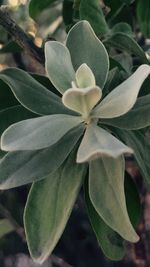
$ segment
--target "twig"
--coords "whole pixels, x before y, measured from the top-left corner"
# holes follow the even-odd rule
[[[52,262],[53,263],[58,266],[61,267],[73,267],[73,266],[67,263],[61,258],[57,257],[56,255],[52,254],[50,258]]]
[[[2,25],[5,29],[20,46],[33,58],[41,64],[44,65],[44,53],[42,49],[36,46],[30,37],[20,28],[10,16],[9,14],[9,10],[7,6],[1,6],[0,9],[0,25]]]

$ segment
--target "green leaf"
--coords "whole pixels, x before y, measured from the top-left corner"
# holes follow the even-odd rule
[[[0,81],[0,110],[2,110],[9,107],[16,105],[18,105],[19,104],[15,97],[14,96],[11,90],[10,89],[10,88],[6,83],[1,80]]]
[[[63,9],[62,13],[63,17],[63,20],[66,26],[67,26],[73,23],[74,7],[73,9],[74,4],[74,0],[64,0],[63,3]]]
[[[70,130],[81,123],[82,121],[81,117],[71,116],[58,114],[60,115],[53,115],[45,116],[33,119],[25,120],[14,124],[9,127],[3,134],[1,138],[1,144],[2,150],[6,151],[29,150],[36,150],[44,148],[51,146],[57,142]]]
[[[41,0],[30,0],[29,7],[29,14],[31,18],[36,19],[44,9],[48,8],[52,3],[56,1],[57,0],[43,0],[45,1]]]
[[[110,37],[106,38],[104,42],[105,45],[112,48],[113,47],[119,49],[119,50],[128,52],[129,54],[133,54],[132,53],[140,59],[142,63],[150,64],[143,50],[142,49],[135,40],[126,34],[124,33],[117,33],[115,34],[114,34]]]
[[[79,113],[82,114],[83,118],[87,119],[91,110],[98,102],[101,98],[102,94],[102,92],[100,88],[95,86],[96,87],[78,88],[72,88],[67,90],[64,94],[62,100],[64,105],[70,109]]]
[[[143,133],[142,134],[139,130],[137,131],[129,131],[117,129],[115,129],[115,132],[121,140],[131,147],[134,151],[134,155],[137,162],[139,166],[141,173],[143,176],[148,187],[149,189],[150,187],[150,164],[149,166],[150,158],[150,145],[146,139]]]
[[[4,131],[5,130],[12,124],[21,121],[19,120],[23,120],[36,117],[37,116],[33,113],[32,113],[20,105],[16,105],[18,106],[13,106],[0,111],[0,137]]]
[[[143,34],[144,34],[146,38],[150,38],[150,4],[149,0],[138,0],[137,3],[137,15],[140,27]]]
[[[53,93],[48,90],[34,79],[29,74],[22,70],[14,68],[9,68],[0,72],[0,79],[1,79],[8,84],[18,101],[25,107],[35,113],[42,115],[58,114],[62,113],[66,113],[68,112],[62,104],[60,98]]]
[[[105,223],[96,211],[92,204],[92,203],[89,196],[88,188],[88,184],[86,184],[84,188],[85,190],[85,198],[88,215],[92,226],[96,236],[98,243],[106,257],[110,258],[109,259],[117,261],[122,259],[124,255],[124,248],[123,239]]]
[[[133,75],[132,75],[126,80],[117,87],[107,96],[102,101],[93,111],[92,115],[93,117],[104,118],[111,118],[118,117],[128,112],[134,105],[136,101],[138,94],[143,82],[147,78],[150,73],[150,66],[144,64],[139,67]]]
[[[76,79],[77,87],[81,88],[92,87],[96,86],[95,78],[93,73],[89,67],[85,63],[83,64],[77,69],[76,74]]]
[[[125,165],[124,160],[122,156],[121,156],[116,159],[109,157],[101,157],[100,159],[96,160],[90,162],[89,175],[89,195],[92,203],[97,212],[105,222],[109,226],[126,240],[133,242],[138,242],[139,238],[136,233],[131,224],[127,211],[125,198],[124,191],[124,173]]]
[[[129,112],[124,115],[117,118],[100,120],[102,123],[113,126],[123,129],[130,130],[136,130],[142,128],[148,127],[150,124],[150,94],[147,95],[139,98],[138,98],[136,103],[133,108]]]
[[[50,41],[45,44],[45,46],[46,68],[48,76],[49,76],[50,80],[57,89],[61,93],[63,94],[66,90],[70,88],[71,86],[72,81],[75,81],[75,72],[72,65],[70,54],[67,48],[62,44],[58,42],[54,41]]]
[[[81,0],[80,3],[79,9],[80,17],[81,20],[87,20],[91,25],[94,31],[98,36],[102,36],[106,34],[109,30],[109,28],[106,21],[101,7],[100,2],[99,0]]]
[[[116,33],[124,33],[131,37],[133,37],[133,34],[131,26],[127,23],[123,22],[121,22],[116,24],[115,24],[111,30],[110,32],[112,35]]]
[[[109,60],[107,52],[101,41],[97,38],[93,30],[90,25],[87,21],[82,21],[78,23],[70,30],[66,43],[66,44],[70,51],[71,55],[72,62],[75,69],[76,70],[85,62],[92,71],[94,75],[96,80],[96,84],[101,88],[103,88],[106,80],[107,78],[109,66]]]
[[[44,178],[51,173],[57,170],[65,160],[83,133],[84,128],[83,126],[79,126],[69,132],[54,145],[48,148],[36,151],[25,151],[9,152],[0,162],[0,174],[1,172],[0,181],[0,189],[2,190],[11,188],[23,185],[35,181],[40,180]]]
[[[140,223],[141,215],[141,204],[140,197],[135,184],[132,177],[126,172],[125,173],[125,182],[124,184],[125,188],[125,192],[127,208],[130,219],[133,226],[135,227]]]
[[[97,158],[101,156],[110,156],[114,158],[116,158],[120,155],[124,153],[133,153],[132,149],[126,146],[116,138],[115,137],[105,130],[93,124],[94,125],[89,124],[84,135],[81,143],[78,150],[77,155],[77,162],[80,163],[87,161],[89,161]]]
[[[103,97],[113,90],[115,87],[119,85],[121,81],[120,80],[120,73],[118,67],[115,67],[111,69],[108,74],[107,81],[106,80],[105,86],[103,90]]]
[[[5,235],[15,230],[15,228],[8,219],[0,219],[0,238],[1,238]]]
[[[76,164],[75,160],[75,156],[74,151],[69,157],[65,163],[54,173],[48,176],[45,180],[38,182],[34,183],[29,194],[27,204],[25,210],[25,215],[24,220],[28,246],[33,259],[37,262],[41,263],[45,261],[51,253],[60,238],[65,227],[71,212],[86,173],[86,165]]]

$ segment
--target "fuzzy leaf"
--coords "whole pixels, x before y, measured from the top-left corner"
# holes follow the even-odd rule
[[[40,150],[34,151],[25,151],[9,152],[0,162],[0,189],[2,190],[11,188],[23,185],[35,181],[40,180],[44,178],[51,173],[52,173],[58,169],[67,157],[79,139],[83,132],[84,128],[83,126],[79,126],[69,132],[54,145],[48,148]]]
[[[6,151],[27,150],[35,150],[45,148],[50,146],[54,144],[70,130],[82,122],[81,117],[71,116],[67,115],[63,115],[59,114],[61,115],[53,115],[45,116],[33,119],[25,120],[15,124],[11,125],[3,134],[1,138],[1,144],[2,150]]]
[[[28,246],[33,259],[37,262],[41,263],[45,261],[51,253],[60,238],[65,227],[71,212],[79,191],[82,184],[83,180],[86,170],[86,165],[76,164],[74,152],[68,159],[62,167],[42,181],[34,183],[29,194],[28,200],[26,205],[24,221],[25,221],[25,226]]]
[[[19,69],[13,68],[9,68],[0,72],[0,79],[1,79],[8,84],[18,101],[26,108],[30,110],[35,113],[42,115],[59,114],[63,114],[68,112],[62,104],[60,98],[53,93],[48,90],[33,78],[27,73],[24,71]]]
[[[66,90],[70,88],[71,86],[72,81],[75,81],[75,72],[72,65],[70,54],[67,48],[62,44],[58,42],[54,41],[50,41],[45,44],[45,46],[46,68],[48,76],[49,76],[50,80],[57,89],[59,92],[63,94]]]
[[[138,242],[139,238],[136,233],[131,224],[127,211],[125,198],[124,191],[124,171],[125,165],[124,160],[122,156],[115,159],[110,157],[101,157],[100,159],[96,160],[90,162],[89,175],[89,195],[92,203],[97,212],[105,222],[110,227],[125,239],[131,242]]]
[[[81,88],[92,87],[96,86],[95,78],[93,73],[89,67],[85,63],[83,64],[77,69],[76,74],[76,79],[77,87]]]
[[[93,111],[93,117],[104,118],[111,118],[118,117],[126,113],[133,107],[135,103],[140,89],[142,84],[146,78],[147,78],[150,73],[150,66],[146,65],[142,65],[135,71],[136,72],[132,75],[126,80],[118,86],[107,96],[102,101]]]
[[[43,0],[45,1],[41,0],[30,0],[29,7],[29,15],[30,15],[32,19],[37,19],[37,18],[43,10],[49,7],[52,3],[56,1],[57,0]]]
[[[66,44],[69,49],[71,56],[72,62],[75,69],[76,70],[85,62],[92,71],[95,77],[96,81],[96,85],[97,85],[101,88],[103,88],[107,77],[109,66],[109,60],[107,52],[104,46],[101,41],[97,38],[93,30],[90,25],[87,21],[82,21],[78,23],[77,23],[69,32]]]
[[[110,156],[114,158],[116,158],[120,155],[124,153],[133,153],[132,149],[128,147],[108,132],[105,130],[95,125],[88,125],[87,128],[80,145],[77,154],[77,162],[79,163],[92,160],[102,156]]]
[[[62,100],[64,105],[68,108],[81,114],[85,117],[87,117],[92,109],[98,102],[100,99],[102,95],[102,92],[100,88],[98,87],[88,87],[86,88],[72,88],[67,90],[64,94]]]

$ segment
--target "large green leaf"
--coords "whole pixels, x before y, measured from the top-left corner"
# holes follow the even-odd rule
[[[141,62],[144,63],[148,64],[149,62],[143,50],[142,49],[135,40],[128,35],[124,33],[117,33],[115,34],[114,34],[110,37],[106,38],[104,42],[105,45],[112,48],[113,47],[118,49],[122,51],[126,51],[131,54],[131,53],[140,58]]]
[[[64,45],[58,42],[54,41],[50,41],[45,44],[45,46],[46,68],[48,76],[49,76],[50,80],[57,89],[61,93],[63,94],[66,90],[70,88],[71,86],[72,81],[75,81],[75,72],[73,68],[69,51]]]
[[[71,116],[67,115],[63,115],[59,114],[61,115],[53,115],[45,116],[33,119],[25,120],[14,124],[9,127],[3,134],[1,138],[1,144],[2,150],[6,151],[29,150],[35,150],[45,148],[50,146],[54,144],[70,130],[79,124],[81,124],[82,120],[81,117]]]
[[[49,148],[44,149],[35,151],[27,151],[9,152],[0,162],[0,189],[4,190],[5,189],[11,188],[23,185],[43,178],[57,170],[67,157],[79,139],[83,132],[84,128],[83,126],[79,126],[74,129],[68,133],[58,142],[54,145]]]
[[[1,79],[9,85],[12,91],[19,102],[28,109],[36,113],[41,115],[60,114],[66,113],[68,112],[61,102],[61,99],[53,93],[48,90],[34,79],[29,74],[22,70],[14,68],[9,68],[0,72],[0,79]]]
[[[77,153],[77,162],[79,162],[79,163],[92,160],[104,155],[105,156],[110,156],[114,158],[116,158],[120,155],[124,153],[133,153],[132,149],[126,146],[116,138],[108,132],[105,130],[93,124],[88,126],[82,140]]]
[[[105,119],[101,121],[102,123],[120,128],[128,130],[134,130],[147,127],[148,126],[150,126],[150,94],[147,95],[139,98],[138,98],[136,103],[132,109],[131,111],[130,111],[126,114],[117,118],[109,119]]]
[[[142,84],[146,78],[147,78],[150,73],[150,66],[146,64],[142,65],[137,69],[133,75],[132,75],[126,80],[118,86],[109,94],[102,101],[93,111],[93,117],[104,118],[111,118],[118,117],[126,113],[133,107],[135,103],[140,89]]]
[[[105,223],[99,215],[95,209],[90,199],[88,189],[88,184],[87,182],[84,188],[85,190],[85,198],[87,210],[89,217],[90,221],[94,231],[97,238],[98,243],[106,256],[107,257],[112,260],[120,260],[123,258],[124,254],[124,248],[123,239]]]
[[[114,130],[114,131],[118,136],[121,140],[131,147],[134,151],[134,155],[137,162],[140,168],[140,170],[149,188],[150,188],[150,163],[149,165],[150,159],[150,145],[146,140],[145,136],[144,135],[140,130],[136,131],[129,131],[117,129]]]
[[[52,3],[56,1],[57,0],[43,0],[45,1],[41,0],[30,0],[29,7],[29,15],[34,19],[36,19],[44,9],[48,8]]]
[[[145,36],[146,38],[150,38],[150,1],[148,0],[138,0],[137,3],[137,15],[140,27],[142,32]]]
[[[5,130],[12,124],[21,121],[19,120],[23,120],[36,117],[36,115],[23,107],[24,106],[19,105],[15,106],[9,107],[0,111],[0,137],[4,131]]]
[[[25,226],[27,241],[29,248],[31,254],[34,260],[40,263],[47,259],[57,243],[65,227],[71,212],[79,191],[83,181],[84,176],[86,172],[86,165],[76,164],[75,159],[75,155],[73,151],[73,154],[69,156],[68,160],[64,163],[62,167],[42,181],[34,183],[31,189],[28,199],[25,211]]]
[[[66,44],[70,51],[73,65],[76,71],[83,63],[86,63],[94,73],[96,80],[96,84],[101,88],[103,88],[107,77],[109,66],[109,60],[107,52],[101,41],[97,38],[93,30],[90,25],[87,21],[82,21],[78,23],[77,23],[69,32]]]
[[[80,13],[80,19],[83,20],[87,20],[91,25],[94,31],[98,36],[102,36],[106,34],[109,30],[108,26],[106,22],[105,17],[102,10],[99,0],[81,0],[80,3],[79,11]]]
[[[14,105],[18,105],[19,103],[14,96],[12,92],[7,84],[1,80],[0,81],[0,110],[10,107]]]
[[[97,212],[105,222],[110,227],[114,230],[126,240],[133,242],[137,242],[139,239],[131,224],[127,211],[125,198],[124,191],[124,170],[125,166],[123,157],[121,156],[116,159],[109,157],[102,157],[99,159],[90,162],[89,172],[89,195],[92,203]]]

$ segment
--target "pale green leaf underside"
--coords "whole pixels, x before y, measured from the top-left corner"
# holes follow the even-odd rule
[[[105,118],[111,118],[118,117],[126,113],[133,107],[135,103],[140,89],[142,84],[146,78],[147,78],[150,73],[150,66],[146,65],[141,65],[132,76],[131,75],[128,79],[118,86],[107,96],[102,101],[93,111],[92,115],[94,116],[92,117]]]
[[[102,122],[105,124],[114,126],[122,129],[131,130],[135,130],[147,127],[150,125],[150,94],[147,95],[142,97],[139,97],[138,99],[132,110],[122,116],[116,118],[108,119],[104,119]]]
[[[72,65],[70,54],[67,48],[62,44],[58,42],[54,41],[50,41],[45,44],[46,70],[50,80],[59,92],[63,94],[66,90],[70,88],[71,86],[72,81],[75,81],[75,72]]]
[[[81,21],[75,25],[70,31],[67,39],[66,44],[69,49],[71,56],[72,62],[75,69],[76,70],[85,62],[92,71],[95,77],[96,81],[96,85],[97,85],[101,88],[103,88],[106,80],[109,68],[109,60],[107,52],[104,46],[101,41],[97,38],[93,30],[90,25],[87,21]]]
[[[57,170],[67,157],[72,150],[79,139],[83,133],[84,128],[82,124],[69,132],[58,142],[52,146],[44,149],[33,151],[21,151],[9,152],[0,162],[0,189],[2,190],[12,188],[36,181],[44,178],[51,173]]]
[[[18,101],[26,108],[30,110],[35,113],[42,115],[59,114],[64,114],[68,112],[66,108],[62,105],[61,100],[60,98],[50,91],[48,90],[27,73],[25,71],[15,68],[9,68],[0,72],[0,77],[4,82],[8,84]]]
[[[77,87],[82,88],[91,87],[95,87],[96,85],[96,83],[94,75],[90,68],[85,63],[83,64],[77,69],[76,74],[76,79]]]
[[[133,153],[132,149],[128,147],[108,132],[105,130],[93,124],[88,126],[82,140],[77,153],[77,162],[79,163],[88,161],[104,156],[110,156],[114,158],[116,158],[120,155],[124,153]]]
[[[94,161],[90,162],[89,173],[89,194],[93,205],[98,213],[109,227],[110,227],[122,236],[126,240],[133,242],[138,242],[139,238],[136,233],[132,226],[128,216],[124,192],[124,171],[125,165],[124,160],[122,156],[121,156],[116,159],[109,157],[102,157]]]
[[[86,88],[72,88],[67,90],[64,94],[62,100],[64,105],[68,108],[81,114],[86,117],[97,103],[100,99],[102,95],[102,92],[100,88],[98,87],[88,87]]]
[[[48,257],[54,248],[58,241],[65,227],[71,212],[82,183],[86,170],[86,165],[76,164],[75,160],[75,156],[73,153],[68,159],[64,165],[54,173],[50,175],[45,179],[39,182],[33,184],[28,199],[25,211],[25,217],[24,217],[27,240],[30,252],[34,260],[40,263],[44,262]]]
[[[85,186],[85,197],[86,205],[90,221],[94,231],[97,238],[98,243],[100,246],[106,257],[107,257],[112,260],[120,260],[123,258],[124,254],[124,242],[122,238],[105,223],[99,215],[92,204],[91,199],[90,201],[88,186]]]
[[[54,144],[70,130],[82,122],[81,117],[72,116],[59,114],[60,115],[53,115],[45,116],[33,119],[25,120],[18,123],[16,123],[10,126],[3,134],[1,138],[1,146],[2,150],[6,151],[29,150],[35,150],[45,148],[50,146]]]

